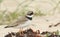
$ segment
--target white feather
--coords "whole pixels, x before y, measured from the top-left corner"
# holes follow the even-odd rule
[[[31,25],[31,20],[26,21],[24,24],[22,24],[18,25],[17,28],[23,28],[27,27]]]

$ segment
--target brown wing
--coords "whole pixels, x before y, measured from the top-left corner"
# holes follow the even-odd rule
[[[16,20],[18,21],[16,21],[9,26],[16,26],[24,23],[29,20],[24,16],[25,17],[20,17],[20,18]]]

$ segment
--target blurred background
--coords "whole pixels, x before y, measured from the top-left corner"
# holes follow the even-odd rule
[[[27,11],[33,11],[34,12],[34,16],[49,16],[53,15],[60,14],[60,0],[0,0],[0,25],[8,25],[15,21],[19,16],[24,16],[25,15]]]

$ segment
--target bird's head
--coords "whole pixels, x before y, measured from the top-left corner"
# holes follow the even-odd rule
[[[29,20],[32,20],[33,14],[34,14],[33,11],[28,11],[28,12],[26,16]]]

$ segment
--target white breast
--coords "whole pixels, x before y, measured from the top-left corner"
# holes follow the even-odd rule
[[[31,25],[31,20],[29,20],[24,23],[17,26],[17,28],[23,28],[27,27]]]

